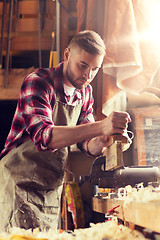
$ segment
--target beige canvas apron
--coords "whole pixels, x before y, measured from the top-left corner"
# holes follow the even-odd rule
[[[32,141],[28,140],[5,156],[0,162],[0,231],[7,231],[14,226],[27,229],[39,227],[42,231],[49,228],[57,228],[61,193],[65,167],[68,155],[68,148],[63,148],[54,152],[44,151],[38,151]],[[57,96],[57,98],[53,112],[53,120],[56,125],[65,125],[72,126],[76,125],[81,109],[81,103],[76,106],[71,106],[59,101]]]

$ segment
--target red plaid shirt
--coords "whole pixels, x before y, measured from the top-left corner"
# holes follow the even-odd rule
[[[48,143],[50,139],[52,130],[54,127],[54,123],[52,120],[52,111],[53,111],[56,99],[56,93],[55,88],[62,85],[63,63],[62,63],[57,66],[55,70],[53,68],[49,68],[43,69],[41,68],[30,74],[25,78],[21,88],[21,90],[17,106],[10,131],[8,136],[6,140],[5,147],[1,153],[0,159],[13,149],[17,147],[31,138],[34,143],[36,147],[39,151],[43,151],[47,150],[51,151],[55,151],[56,149],[52,150],[48,148]],[[81,113],[78,120],[78,124],[84,124],[90,122],[94,122],[93,111],[92,105],[94,101],[92,94],[92,88],[89,84],[84,90],[76,89],[75,95],[73,101],[73,105],[78,105],[80,98],[82,102],[82,106]],[[85,153],[88,154],[86,141],[77,144],[80,149]],[[54,72],[54,77],[58,83],[58,86],[53,87],[53,74]],[[70,97],[65,95],[64,99],[66,102],[66,104]]]

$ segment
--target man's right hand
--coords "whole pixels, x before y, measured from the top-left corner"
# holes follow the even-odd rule
[[[102,121],[102,127],[103,135],[108,136],[110,136],[116,133],[122,134],[122,135],[126,133],[128,127],[128,123],[131,122],[131,118],[129,114],[126,112],[116,112],[114,111],[107,117],[103,120]]]

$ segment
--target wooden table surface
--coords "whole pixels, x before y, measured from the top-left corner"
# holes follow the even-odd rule
[[[114,207],[120,205],[116,210],[119,212],[117,216],[118,218],[122,219],[122,220],[142,227],[147,228],[153,231],[160,233],[160,201],[140,202],[131,202],[125,205],[123,200],[113,199],[104,199],[96,197],[93,197],[92,202],[93,207],[93,211],[99,212],[104,214]]]

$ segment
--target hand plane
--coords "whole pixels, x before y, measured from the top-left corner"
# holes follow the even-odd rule
[[[142,183],[142,181],[144,186],[147,186],[149,182],[159,182],[160,178],[160,172],[158,167],[146,166],[141,166],[125,167],[123,163],[123,152],[128,148],[129,144],[127,137],[126,137],[120,135],[116,135],[112,137],[110,142],[103,153],[103,155],[95,159],[92,165],[89,176],[80,176],[80,180],[79,184],[83,184],[85,182],[89,182],[94,185],[98,185],[99,188],[117,188],[124,187],[127,185],[131,185],[133,188],[137,184]]]

